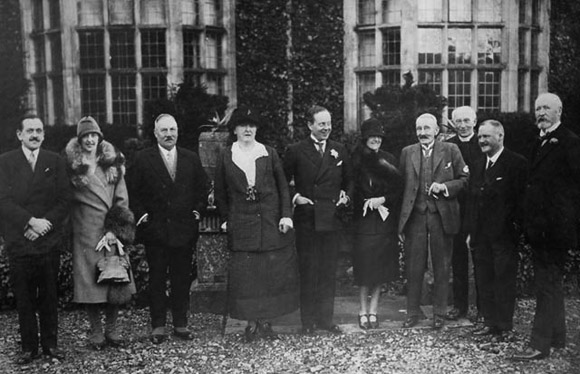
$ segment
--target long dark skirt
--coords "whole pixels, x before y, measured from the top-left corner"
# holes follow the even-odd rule
[[[239,251],[231,252],[229,264],[228,301],[230,317],[243,320],[269,319],[290,313],[298,309],[299,305],[299,288],[297,258],[294,246],[288,246],[278,250],[258,252],[243,252]]]
[[[353,250],[353,263],[355,284],[359,286],[375,287],[383,283],[396,280],[399,276],[399,267],[398,256],[399,250],[396,235],[392,233],[382,233],[380,234],[357,234],[355,238],[355,242]]]

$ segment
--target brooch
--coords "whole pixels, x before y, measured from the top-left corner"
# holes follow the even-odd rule
[[[254,186],[248,186],[246,193],[246,200],[249,201],[256,201],[258,192]]]

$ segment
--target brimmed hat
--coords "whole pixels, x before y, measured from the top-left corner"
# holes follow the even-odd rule
[[[253,124],[257,127],[261,127],[263,125],[261,116],[259,115],[257,111],[252,108],[242,106],[235,109],[228,123],[228,127],[232,132],[237,125]]]
[[[381,123],[378,119],[374,118],[369,118],[362,123],[361,128],[361,139],[367,139],[372,136],[384,137],[384,132],[383,127]]]
[[[77,125],[77,139],[81,139],[84,136],[90,133],[95,133],[99,135],[100,139],[102,139],[103,135],[101,131],[99,126],[94,118],[90,116],[87,116],[80,119]]]

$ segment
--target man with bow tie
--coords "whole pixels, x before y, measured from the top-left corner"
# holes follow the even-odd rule
[[[10,275],[15,295],[19,319],[22,353],[17,356],[17,364],[28,364],[39,356],[39,342],[43,353],[58,359],[64,358],[64,354],[57,346],[58,315],[57,310],[58,297],[57,292],[57,281],[62,243],[63,222],[67,216],[72,194],[66,172],[65,161],[57,154],[41,148],[44,138],[44,126],[40,118],[33,116],[25,116],[16,132],[22,147],[0,155],[0,221],[4,235],[10,267]],[[40,340],[38,335],[40,325]]]
[[[515,354],[513,358],[519,360],[529,360],[547,357],[550,353],[550,348],[563,348],[566,343],[566,334],[563,283],[564,268],[569,250],[577,248],[578,242],[578,221],[580,210],[580,138],[561,123],[562,103],[557,94],[545,93],[538,96],[535,102],[536,124],[540,132],[540,137],[534,145],[530,157],[530,168],[524,203],[524,230],[526,237],[532,248],[536,294],[536,310],[529,347],[525,351]]]
[[[340,232],[343,228],[339,211],[349,204],[354,188],[353,173],[349,154],[345,146],[329,139],[332,128],[330,111],[320,106],[313,106],[308,113],[308,126],[311,133],[309,137],[289,147],[284,159],[284,169],[288,181],[294,180],[294,220],[296,232],[296,244],[299,263],[300,283],[300,292],[302,331],[306,334],[312,333],[315,327],[335,333],[341,333],[340,329],[333,322],[335,283]]]
[[[400,159],[400,169],[404,174],[405,185],[399,223],[399,236],[405,247],[406,274],[408,282],[407,287],[407,318],[402,327],[414,327],[423,316],[420,306],[421,290],[429,252],[434,274],[434,284],[433,329],[439,329],[443,327],[446,312],[453,239],[461,227],[459,204],[456,196],[467,186],[469,170],[464,161],[457,145],[436,140],[439,129],[435,116],[426,113],[419,116],[416,121],[416,132],[419,142],[403,148]]]
[[[465,228],[469,235],[467,240],[473,251],[480,312],[484,318],[484,325],[472,333],[476,336],[488,336],[493,335],[503,338],[512,330],[516,293],[516,281],[518,258],[516,247],[521,233],[522,205],[527,173],[527,162],[524,157],[504,147],[504,129],[501,123],[495,120],[488,120],[480,124],[477,136],[479,145],[486,157],[476,160],[470,173],[469,190],[466,211]]]

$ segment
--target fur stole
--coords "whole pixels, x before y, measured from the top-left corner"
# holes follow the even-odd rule
[[[133,213],[127,208],[115,205],[107,213],[105,219],[105,232],[109,231],[115,234],[118,239],[125,244],[129,245],[133,243],[135,236],[135,222]]]
[[[125,156],[120,152],[109,142],[104,140],[97,146],[97,166],[101,167],[104,172],[107,183],[112,184],[116,184],[125,173]],[[87,174],[89,167],[83,159],[82,148],[76,137],[69,141],[65,149],[66,160],[70,178],[73,185],[77,188],[82,188],[88,185],[89,181]]]

